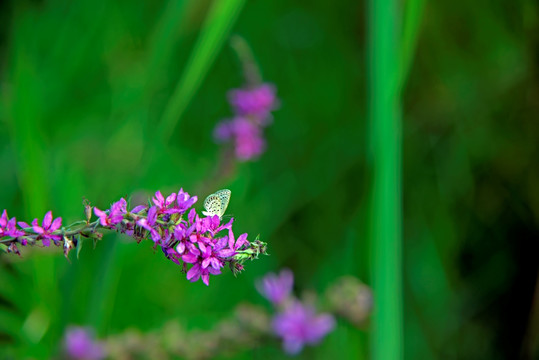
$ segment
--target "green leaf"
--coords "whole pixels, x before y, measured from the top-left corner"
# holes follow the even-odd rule
[[[83,246],[84,238],[78,235],[77,246],[76,252],[77,260],[79,259],[79,255],[81,250]]]
[[[169,138],[176,124],[181,117],[206,75],[217,54],[221,48],[246,0],[215,0],[212,5],[209,11],[200,34],[189,58],[188,62],[164,111],[162,119],[157,132],[158,137],[164,142]]]

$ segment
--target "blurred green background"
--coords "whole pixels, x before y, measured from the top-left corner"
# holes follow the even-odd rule
[[[371,185],[368,153],[366,19],[365,2],[259,0],[226,2],[206,23],[211,1],[113,1],[19,0],[0,3],[0,208],[27,222],[51,209],[65,224],[81,219],[83,196],[102,209],[123,195],[178,191],[180,187],[201,198],[219,188],[230,188],[233,195],[227,212],[236,218],[235,229],[268,242],[271,256],[247,264],[244,274],[235,279],[229,271],[211,279],[210,287],[188,282],[177,267],[146,243],[138,244],[111,233],[94,249],[85,245],[78,260],[66,261],[59,249],[25,249],[22,257],[0,254],[0,358],[49,358],[58,354],[58,345],[67,324],[92,325],[101,338],[134,327],[144,331],[157,328],[173,318],[189,329],[208,329],[242,300],[268,306],[255,290],[253,281],[268,272],[289,266],[296,274],[296,288],[322,291],[340,275],[353,274],[370,284],[369,203]],[[403,244],[404,358],[409,359],[538,359],[539,302],[537,298],[539,194],[539,15],[536,1],[448,1],[424,2],[407,0],[418,11],[400,25],[412,30],[410,67],[402,90],[403,176]],[[227,42],[229,34],[240,34],[250,43],[265,80],[276,83],[281,105],[267,134],[268,150],[258,161],[240,164],[226,177],[215,173],[220,148],[212,140],[212,129],[220,119],[232,116],[225,92],[242,84],[241,64]],[[369,333],[342,322],[318,347],[305,350],[298,358],[369,358]],[[278,342],[238,354],[244,358],[283,358]],[[197,36],[207,33],[209,40],[196,47]],[[172,127],[160,127],[172,113]]]

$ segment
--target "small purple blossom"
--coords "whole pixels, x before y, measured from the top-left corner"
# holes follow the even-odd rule
[[[41,226],[38,224],[38,220],[37,218],[32,221],[32,227],[34,232],[37,233],[42,240],[42,244],[47,247],[50,246],[50,240],[57,241],[61,240],[61,235],[54,235],[53,232],[58,230],[61,226],[62,219],[63,218],[59,217],[53,220],[52,212],[48,211],[45,215],[43,220]]]
[[[272,273],[268,274],[258,282],[255,284],[259,293],[275,305],[279,305],[281,304],[290,298],[291,293],[294,281],[293,274],[289,269],[282,269],[279,275]]]
[[[64,350],[69,359],[99,360],[105,358],[105,353],[103,345],[99,342],[95,340],[94,335],[92,331],[83,327],[74,326],[67,328],[64,338]]]
[[[212,267],[208,267],[204,269],[200,263],[195,263],[187,273],[187,279],[191,281],[191,282],[195,282],[201,278],[204,284],[208,286],[209,286],[209,276],[210,274],[215,275],[217,275],[221,273],[220,269],[216,269]]]
[[[156,206],[152,206],[148,211],[147,217],[146,218],[142,218],[137,221],[137,225],[149,231],[154,242],[158,242],[161,238],[161,237],[158,232],[154,227],[156,226],[157,216],[157,212],[158,210]]]
[[[176,199],[177,205],[176,209],[178,209],[181,214],[185,213],[188,209],[194,205],[198,199],[198,197],[196,196],[191,196],[181,188],[177,195]]]
[[[324,313],[317,315],[311,306],[303,304],[299,301],[295,301],[274,317],[272,324],[273,332],[283,339],[283,350],[289,354],[298,354],[306,344],[311,345],[318,343],[330,332],[335,328],[335,321],[333,316]]]
[[[171,213],[169,207],[176,199],[177,194],[175,193],[170,194],[166,199],[164,197],[160,191],[157,191],[152,199],[153,202],[159,211],[159,213]]]
[[[99,217],[101,225],[105,227],[113,228],[117,224],[121,223],[124,218],[124,216],[127,212],[127,203],[125,199],[121,198],[120,200],[112,204],[110,209],[108,211],[103,211],[94,206],[94,211],[95,215]]]
[[[4,210],[0,219],[0,238],[7,236],[15,238],[25,235],[25,232],[16,228],[16,218],[14,217],[10,219],[9,218],[5,209]],[[26,245],[26,241],[26,240],[24,240],[25,243],[22,245]]]
[[[253,88],[243,89],[234,89],[229,92],[228,97],[230,103],[234,109],[235,113],[241,116],[253,116],[261,122],[260,125],[265,125],[271,111],[275,109],[276,99],[275,93],[276,91],[274,85],[265,83]]]

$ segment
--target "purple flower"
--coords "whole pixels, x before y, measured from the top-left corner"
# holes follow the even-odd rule
[[[209,286],[209,276],[210,274],[215,275],[217,275],[221,273],[220,269],[216,269],[212,267],[208,267],[204,269],[200,263],[195,263],[187,273],[187,279],[191,281],[191,282],[195,282],[201,278],[202,278],[203,283],[208,286]]]
[[[103,345],[95,340],[93,334],[90,330],[83,327],[77,327],[73,326],[68,328],[67,328],[64,339],[64,348],[68,358],[73,359],[98,360],[105,358],[105,353]]]
[[[335,320],[330,314],[322,314],[316,315],[314,310],[311,306],[305,305],[298,301],[295,301],[282,312],[276,315],[273,320],[272,325],[274,333],[283,339],[283,350],[289,354],[296,354],[300,352],[305,344],[313,345],[321,341],[323,337],[334,329],[335,325]]]
[[[275,86],[266,83],[253,88],[245,89],[234,89],[229,92],[229,101],[237,115],[244,116],[253,116],[261,123],[258,125],[267,125],[270,111],[274,110],[276,101],[275,91]]]
[[[229,120],[221,120],[217,125],[214,130],[214,139],[219,143],[225,142],[231,139],[234,134],[233,122]]]
[[[16,218],[14,217],[10,219],[9,218],[5,209],[0,218],[0,238],[7,236],[15,238],[25,235],[25,232],[16,228]],[[23,245],[26,245],[26,240],[23,240]],[[28,227],[30,226],[25,226]]]
[[[177,194],[175,193],[170,194],[166,199],[164,197],[160,191],[157,191],[152,199],[153,202],[158,209],[160,214],[161,213],[171,213],[168,208],[176,199]]]
[[[217,143],[221,143],[233,141],[236,158],[241,161],[251,160],[256,158],[264,152],[266,147],[266,143],[263,134],[263,128],[270,124],[272,119],[270,112],[276,108],[276,104],[275,87],[270,84],[262,84],[256,87],[231,90],[228,95],[230,103],[234,107],[235,117],[231,120],[223,120],[217,124],[214,130],[214,137]]]
[[[103,211],[94,206],[94,211],[95,215],[99,217],[102,226],[112,228],[117,224],[122,222],[124,216],[127,212],[127,203],[125,199],[121,198],[120,200],[112,204],[110,210],[106,211]]]
[[[235,154],[238,159],[242,161],[250,160],[257,157],[265,151],[266,143],[262,135],[262,128],[252,120],[246,117],[237,117],[232,120],[224,120],[218,124],[214,133],[217,142],[221,142],[233,139],[234,143]]]
[[[282,304],[285,300],[289,299],[292,289],[294,280],[293,277],[293,273],[288,269],[282,269],[279,275],[272,273],[268,274],[260,281],[255,284],[259,293],[275,305]]]
[[[157,212],[158,210],[156,206],[152,206],[149,210],[147,216],[147,218],[142,218],[137,221],[137,225],[142,227],[150,232],[153,241],[157,243],[161,238],[161,237],[156,229],[154,228],[156,223],[157,217]]]
[[[174,237],[178,242],[175,249],[178,255],[183,255],[185,251],[190,240],[190,236],[195,229],[195,225],[192,225],[188,228],[186,228],[186,225],[182,222],[175,227],[174,232]]]
[[[248,240],[247,239],[248,234],[246,233],[240,235],[237,240],[235,238],[231,227],[229,227],[228,244],[228,248],[225,253],[224,251],[222,254],[223,257],[232,257],[236,255],[236,251],[241,248],[250,244]]]
[[[58,230],[61,226],[62,219],[63,218],[59,217],[53,220],[52,212],[48,211],[45,215],[43,220],[41,226],[38,225],[38,220],[37,218],[32,221],[32,227],[34,232],[37,233],[42,240],[43,245],[47,247],[50,246],[50,240],[57,241],[61,240],[61,236],[52,234],[53,232]]]
[[[147,206],[143,205],[139,205],[135,207],[130,211],[130,212],[134,214],[137,214],[143,210],[147,208]]]
[[[238,117],[233,120],[233,127],[235,138],[235,154],[238,159],[244,161],[250,160],[257,157],[264,152],[266,145],[263,137],[261,128],[247,118],[242,117]]]
[[[190,207],[194,205],[198,199],[197,196],[191,196],[181,188],[177,195],[176,199],[177,205],[176,209],[180,211],[177,212],[183,213],[182,214],[186,212]]]
[[[168,258],[177,263],[181,260],[186,264],[192,264],[192,266],[187,272],[187,279],[193,282],[201,279],[207,285],[209,285],[209,275],[216,275],[221,273],[221,269],[227,262],[231,261],[237,250],[250,243],[247,240],[247,234],[242,234],[236,241],[231,228],[234,219],[231,219],[228,223],[222,224],[218,216],[200,218],[193,208],[188,215],[188,221],[182,220],[174,229],[174,238],[168,243],[162,245],[163,251]],[[228,236],[224,236],[218,237],[218,234],[224,230],[228,230]]]
[[[172,193],[165,199],[161,192],[157,191],[152,199],[155,205],[159,209],[158,213],[171,214],[178,213],[182,214],[186,212],[197,200],[196,196],[191,197],[188,193],[183,191],[183,188],[177,193]]]

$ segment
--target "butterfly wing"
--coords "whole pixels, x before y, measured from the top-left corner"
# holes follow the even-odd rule
[[[205,211],[201,212],[206,216],[212,216],[217,215],[221,216],[220,214],[222,206],[222,202],[220,198],[215,194],[211,194],[205,199],[204,204]]]
[[[231,191],[227,189],[222,189],[210,195],[205,199],[204,204],[205,211],[201,213],[206,216],[212,216],[217,215],[221,218],[224,214],[228,206],[231,194]]]
[[[228,206],[231,194],[231,191],[227,189],[223,189],[218,191],[214,194],[216,195],[220,198],[221,202],[220,214],[219,215],[221,218],[224,214]]]

